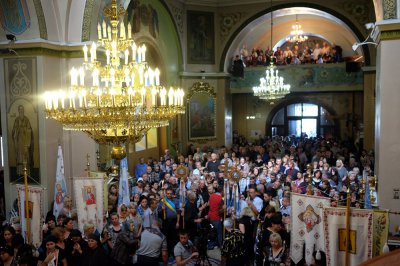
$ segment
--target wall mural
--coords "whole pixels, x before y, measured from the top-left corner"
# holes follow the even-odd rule
[[[214,31],[214,14],[210,12],[187,11],[187,48],[188,54],[187,56],[189,64],[214,64],[215,60],[214,55],[215,46]]]
[[[132,28],[132,34],[138,33],[142,31],[147,31],[153,38],[157,38],[159,35],[159,20],[157,10],[150,4],[140,4],[140,1],[134,0],[130,2],[127,8],[127,23],[131,22]]]
[[[26,166],[28,175],[34,180],[40,182],[39,169],[39,159],[38,116],[37,103],[36,62],[36,58],[20,58],[16,59],[5,59],[5,77],[6,99],[7,117],[8,139],[8,156],[10,171],[10,182],[16,181],[23,182],[21,178],[24,173],[24,167]]]
[[[3,29],[7,32],[17,35],[22,34],[25,30],[29,28],[30,24],[30,17],[28,8],[26,0],[2,0],[0,3],[0,19]]]

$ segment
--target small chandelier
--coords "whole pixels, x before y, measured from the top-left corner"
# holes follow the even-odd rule
[[[254,95],[264,100],[270,101],[272,104],[274,100],[280,99],[284,97],[290,93],[290,85],[284,83],[284,78],[279,76],[278,71],[275,66],[271,62],[271,64],[266,71],[266,76],[261,78],[260,79],[260,85],[253,88]],[[271,61],[272,62],[272,58]]]
[[[308,36],[304,36],[304,31],[303,33],[302,26],[298,23],[297,14],[296,17],[296,24],[292,25],[292,31],[291,31],[289,36],[286,39],[286,41],[293,43],[300,43],[305,41],[308,40]]]
[[[127,33],[124,21],[119,21],[119,17],[123,18],[125,11],[122,6],[118,7],[116,0],[112,0],[111,6],[104,8],[104,15],[109,18],[111,24],[107,25],[106,20],[98,24],[98,41],[83,47],[84,57],[84,62],[82,66],[71,70],[71,85],[67,91],[47,91],[44,96],[46,118],[52,118],[63,124],[64,130],[74,130],[83,131],[100,144],[112,143],[116,146],[128,142],[136,143],[152,128],[167,126],[172,118],[185,112],[184,101],[184,93],[182,89],[166,88],[160,85],[160,72],[158,68],[153,69],[149,67],[146,61],[146,46],[137,44],[133,41],[131,24],[127,24]],[[97,47],[103,47],[105,51],[105,62],[97,61]],[[91,84],[87,84],[85,77],[90,75]]]
[[[284,78],[279,76],[279,72],[274,65],[274,58],[275,57],[271,56],[270,65],[267,69],[265,78],[263,77],[260,78],[260,85],[253,87],[254,96],[256,96],[263,100],[269,101],[272,105],[276,99],[280,99],[284,97],[290,93],[290,85],[284,84]],[[273,46],[273,12],[271,11],[271,50]],[[271,1],[271,9],[272,11],[272,0]]]

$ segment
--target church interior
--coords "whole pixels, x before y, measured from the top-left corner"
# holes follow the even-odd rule
[[[67,190],[73,191],[73,178],[86,176],[89,171],[101,172],[112,168],[113,159],[119,151],[113,140],[114,133],[124,143],[129,173],[133,175],[140,158],[160,158],[168,149],[172,156],[187,155],[189,147],[230,147],[239,136],[254,144],[266,136],[288,136],[345,140],[361,151],[374,154],[374,173],[376,180],[375,208],[389,210],[390,232],[395,234],[400,226],[399,203],[400,180],[397,176],[400,153],[399,84],[397,75],[400,64],[400,0],[306,0],[300,1],[278,0],[100,0],[73,1],[69,0],[18,0],[0,2],[0,119],[2,184],[0,214],[8,219],[14,201],[18,196],[16,187],[24,182],[24,171],[28,168],[28,184],[44,188],[43,212],[47,214],[55,193],[58,146],[62,146]],[[271,59],[289,91],[284,97],[266,99],[256,95],[255,90],[270,67]],[[65,93],[71,87],[80,88],[85,83],[91,89],[76,97],[77,108],[73,108]],[[144,95],[139,88],[131,94],[130,84],[163,85],[166,89]],[[103,11],[114,1],[121,12],[118,26],[105,25],[113,15]],[[305,53],[316,49],[316,44],[329,46],[336,53],[328,58]],[[109,95],[97,89],[99,81],[111,86],[120,81],[121,96],[116,97],[112,89]],[[135,122],[128,122],[127,106],[141,101],[144,109],[135,109]],[[113,129],[111,109],[119,111],[116,123],[129,123],[130,130]],[[105,73],[117,65],[127,70],[115,75]],[[283,62],[271,57],[279,48],[282,52]],[[92,108],[105,116],[100,119],[86,111]],[[130,101],[115,108],[122,96]],[[83,76],[80,72],[83,66],[92,70]],[[114,48],[122,53],[120,58],[113,54]],[[301,25],[301,32],[295,32],[295,25]],[[143,66],[153,68],[143,74]],[[287,48],[293,58],[287,61]],[[81,125],[92,118],[89,127]],[[114,37],[119,40],[118,47],[114,46]],[[160,100],[155,100],[155,93],[159,94]],[[55,98],[47,100],[45,94]]]

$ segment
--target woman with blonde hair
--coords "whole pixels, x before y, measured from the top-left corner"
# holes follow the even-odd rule
[[[271,245],[268,252],[268,256],[265,257],[264,265],[267,266],[284,266],[285,264],[286,257],[285,250],[283,244],[283,242],[281,236],[277,233],[272,233],[269,238],[270,245]]]
[[[135,237],[139,238],[143,228],[142,226],[143,222],[142,217],[138,214],[137,209],[137,203],[132,201],[128,207],[129,211],[129,214],[127,218],[128,221],[133,221],[135,230],[134,231]]]

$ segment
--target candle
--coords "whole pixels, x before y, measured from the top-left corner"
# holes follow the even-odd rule
[[[116,58],[117,56],[117,45],[115,40],[111,42],[113,43],[111,44],[112,48],[112,54],[113,58]]]
[[[132,29],[130,21],[128,24],[128,39],[132,39]]]
[[[74,66],[71,70],[70,74],[71,76],[71,86],[76,86],[77,84],[77,71],[75,67]]]
[[[64,103],[65,99],[65,93],[62,91],[60,91],[61,106],[62,109],[66,108],[65,107]]]
[[[145,86],[149,86],[149,76],[148,71],[145,71],[144,76],[144,84]]]
[[[125,39],[125,26],[123,20],[120,25],[120,37],[121,39]]]
[[[124,69],[125,78],[126,86],[129,86],[130,84],[130,76],[129,69],[127,68]]]
[[[96,92],[97,98],[97,107],[100,107],[101,101],[101,96],[102,92],[100,88],[98,88]]]
[[[99,71],[96,67],[96,70],[95,68],[92,75],[93,77],[93,85],[94,87],[99,86]]]
[[[84,45],[83,52],[84,50],[84,61],[87,62],[88,60],[88,49],[87,45]]]
[[[101,39],[102,37],[102,31],[100,23],[99,22],[97,27],[98,31],[98,39]]]
[[[145,98],[146,90],[143,86],[141,90],[141,94],[142,98],[141,96],[142,100],[141,103],[143,106],[145,102]]]
[[[111,42],[112,37],[112,33],[111,28],[109,25],[107,29],[108,35],[108,40],[110,40]]]
[[[154,86],[154,75],[155,77],[154,72],[150,67],[149,70],[149,84],[150,86]]]
[[[125,65],[127,65],[128,64],[129,52],[127,48],[125,51]]]
[[[169,100],[168,98],[168,102],[169,106],[173,105],[173,101],[174,93],[172,88],[171,86],[168,94]]]
[[[85,75],[84,70],[81,66],[79,69],[80,83],[81,86],[84,86],[84,77]]]
[[[107,26],[105,21],[103,19],[102,26],[103,30],[102,28],[103,31],[103,38],[107,38]]]
[[[145,57],[146,51],[146,47],[143,43],[142,48],[142,61],[146,62],[144,61],[146,61]]]
[[[95,42],[93,42],[91,48],[91,62],[94,62],[96,59],[96,46]]]
[[[152,106],[155,106],[156,104],[156,97],[157,91],[153,86],[152,93]]]
[[[110,54],[111,54],[110,50],[106,50],[107,64],[108,66],[110,63]]]
[[[137,60],[139,64],[142,60],[141,61],[142,55],[142,51],[141,53],[142,50],[140,46],[137,50],[137,54],[138,52],[137,56],[138,54],[137,59]]]
[[[167,95],[165,87],[163,87],[160,92],[161,105],[164,106],[166,105],[166,93]]]
[[[114,87],[115,85],[115,69],[113,68],[112,67],[110,71],[111,79],[111,86]]]
[[[140,85],[143,85],[143,75],[144,73],[143,74],[143,70],[144,72],[143,67],[139,67],[139,77]]]
[[[132,48],[132,60],[135,61],[136,61],[136,57],[137,47],[135,43],[133,43]]]
[[[155,71],[155,85],[158,86],[160,85],[160,72],[158,68],[156,68]]]
[[[131,83],[133,87],[134,85],[135,78],[135,74],[133,71],[131,74]]]
[[[85,109],[87,107],[86,94],[86,90],[84,90],[86,89],[82,90],[83,106]]]

